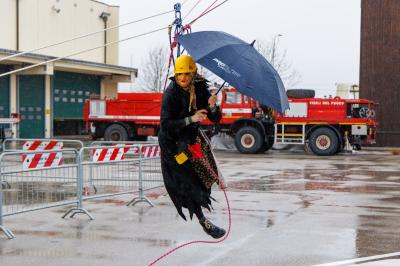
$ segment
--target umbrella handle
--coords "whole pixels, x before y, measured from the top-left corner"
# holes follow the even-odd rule
[[[220,87],[216,93],[213,95],[217,95],[224,86],[226,83],[226,81],[224,81],[224,82]]]

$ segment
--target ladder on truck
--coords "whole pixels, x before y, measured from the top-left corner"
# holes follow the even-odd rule
[[[274,129],[275,143],[280,144],[293,144],[304,145],[305,143],[306,127],[306,123],[277,123],[274,125]],[[296,128],[296,132],[290,131],[285,130],[287,125],[290,125],[290,128]]]

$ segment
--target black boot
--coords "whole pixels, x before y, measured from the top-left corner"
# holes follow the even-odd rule
[[[209,235],[216,239],[223,237],[225,234],[225,230],[216,226],[210,222],[207,218],[204,217],[200,219],[199,222],[202,226],[204,231]]]

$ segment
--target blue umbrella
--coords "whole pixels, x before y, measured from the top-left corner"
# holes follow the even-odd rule
[[[236,88],[243,94],[247,95],[257,100],[261,103],[271,107],[277,111],[282,112],[289,108],[288,100],[283,83],[278,73],[266,59],[254,48],[252,44],[247,43],[240,39],[224,32],[212,31],[202,31],[178,36],[178,42],[183,46],[196,62],[203,66]]]

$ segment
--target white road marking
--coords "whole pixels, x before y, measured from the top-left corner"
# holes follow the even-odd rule
[[[378,255],[373,256],[347,260],[329,263],[314,265],[315,266],[335,266],[346,265],[352,263],[362,262],[380,259],[392,257],[396,256],[400,256],[400,252],[393,252],[395,253],[391,253]]]

